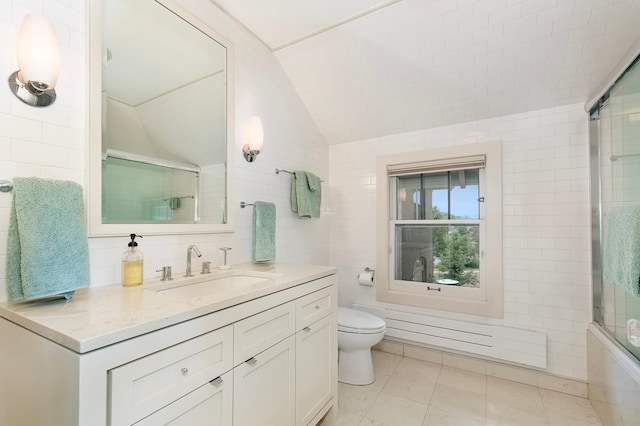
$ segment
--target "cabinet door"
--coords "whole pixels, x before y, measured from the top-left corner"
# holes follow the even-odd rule
[[[331,314],[296,333],[296,425],[308,425],[311,421],[331,399],[333,394],[332,390],[334,377],[332,360],[336,355],[336,336]]]
[[[234,366],[239,365],[254,356],[279,342],[285,338],[294,334],[295,330],[295,311],[293,302],[289,302],[249,317],[239,321],[234,324]]]
[[[233,373],[230,371],[215,379],[135,424],[136,426],[232,426],[232,418]]]
[[[293,335],[234,368],[234,397],[233,402],[234,426],[285,426],[294,424],[295,414],[295,339]]]

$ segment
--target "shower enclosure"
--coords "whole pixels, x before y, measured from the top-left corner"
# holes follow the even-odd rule
[[[624,240],[624,232],[608,231],[614,228],[613,218],[622,210],[640,212],[640,60],[636,59],[590,110],[591,186],[593,286],[593,318],[606,334],[631,354],[634,361],[640,360],[640,302],[638,277],[636,273],[633,285],[625,287],[621,280],[611,279],[607,269],[617,268],[620,272],[620,258],[629,259],[635,254],[632,245],[619,247],[614,246]],[[622,226],[631,233],[634,224],[632,220]],[[614,253],[618,258],[611,258]]]

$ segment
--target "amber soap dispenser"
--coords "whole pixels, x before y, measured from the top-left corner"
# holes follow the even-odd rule
[[[128,249],[123,253],[122,260],[122,286],[129,287],[138,286],[142,284],[143,280],[143,253],[137,248],[138,244],[135,240],[136,236],[142,238],[142,236],[134,234],[130,234],[131,242],[128,243]]]

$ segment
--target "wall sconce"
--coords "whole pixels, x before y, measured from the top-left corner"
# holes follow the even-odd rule
[[[262,121],[259,116],[252,116],[247,123],[244,130],[244,135],[243,156],[247,162],[253,162],[262,149],[264,138],[264,133]]]
[[[60,64],[60,55],[55,31],[51,22],[41,15],[26,15],[18,33],[17,54],[19,69],[10,75],[8,80],[9,86],[14,95],[26,104],[33,106],[47,106],[52,104],[57,97],[54,89],[58,76]]]

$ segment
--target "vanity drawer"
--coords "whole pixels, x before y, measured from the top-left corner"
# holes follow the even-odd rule
[[[293,334],[295,330],[294,301],[292,301],[257,314],[239,321],[234,324],[234,366],[241,364],[261,352]]]
[[[138,421],[224,373],[232,368],[233,332],[232,326],[228,326],[186,341],[111,370],[108,372],[110,401],[109,408],[111,425],[130,425]]]
[[[328,287],[302,297],[296,300],[296,330],[300,330],[310,325],[316,321],[333,312],[336,301],[332,298],[332,291],[333,287]]]
[[[169,426],[178,425],[201,426],[232,426],[233,371],[230,371],[213,380],[140,421],[134,426],[153,426],[162,425]]]

